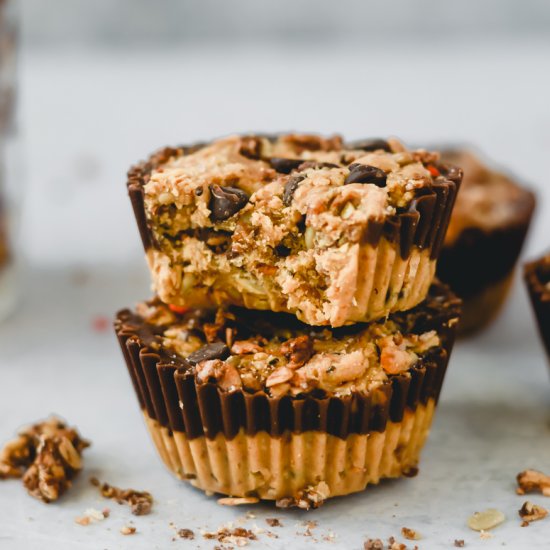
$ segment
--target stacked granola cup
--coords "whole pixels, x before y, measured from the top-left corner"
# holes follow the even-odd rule
[[[461,304],[448,287],[433,281],[438,253],[444,238],[462,175],[460,169],[440,163],[437,153],[407,150],[398,140],[371,140],[344,145],[340,137],[291,134],[275,136],[233,136],[202,145],[164,149],[129,171],[128,187],[157,296],[117,315],[115,327],[140,406],[156,447],[169,470],[202,490],[234,496],[277,500],[280,505],[316,506],[329,497],[357,492],[382,479],[414,474],[431,422],[452,348]]]

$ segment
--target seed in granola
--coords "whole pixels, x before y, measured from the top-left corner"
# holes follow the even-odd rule
[[[387,152],[391,152],[391,148],[389,144],[386,140],[374,138],[375,139],[367,139],[355,141],[350,143],[349,146],[351,149],[362,150],[368,152],[379,150],[383,150]]]
[[[496,509],[488,509],[484,511],[475,513],[469,518],[467,523],[470,528],[476,531],[487,531],[499,525],[505,521],[505,517],[503,513]]]
[[[545,518],[548,514],[548,510],[541,506],[530,502],[526,501],[518,512],[520,517],[523,521],[522,526],[527,526],[530,522],[540,520]]]
[[[187,358],[187,360],[190,364],[195,365],[202,362],[217,359],[224,360],[229,356],[230,350],[223,342],[213,342],[202,347],[198,350],[190,354]]]
[[[379,187],[385,187],[387,177],[385,172],[379,168],[373,166],[354,163],[350,165],[350,172],[343,183],[348,184],[356,183],[373,184]]]
[[[528,469],[518,474],[517,479],[518,487],[516,492],[521,495],[532,492],[539,492],[546,496],[550,496],[550,476],[536,470]]]
[[[406,527],[402,527],[401,532],[404,537],[409,540],[419,540],[421,539],[421,535],[416,531],[412,529]]]
[[[299,175],[290,177],[285,186],[283,196],[283,204],[289,207],[292,202],[293,196],[299,185],[306,177],[305,175]]]
[[[238,188],[221,186],[214,184],[209,186],[211,196],[209,206],[211,213],[210,217],[213,222],[223,221],[231,217],[243,208],[248,202],[249,197],[246,192]]]
[[[272,157],[269,161],[269,163],[273,169],[280,173],[289,174],[296,169],[303,163],[303,159],[294,159],[286,158]]]

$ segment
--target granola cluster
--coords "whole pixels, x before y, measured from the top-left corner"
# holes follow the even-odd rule
[[[71,486],[72,480],[82,468],[82,461],[81,456],[83,449],[89,446],[89,442],[81,438],[76,429],[70,428],[60,419],[53,417],[33,425],[21,431],[17,438],[7,443],[0,453],[0,479],[13,478],[21,478],[30,495],[47,503],[57,500]]]
[[[387,380],[389,376],[405,373],[418,362],[420,357],[441,343],[438,334],[432,330],[418,334],[402,332],[396,322],[391,320],[339,329],[315,329],[296,322],[294,327],[284,324],[288,317],[278,317],[278,323],[263,327],[257,321],[261,318],[266,319],[268,315],[220,310],[212,321],[203,312],[195,310],[178,314],[167,306],[157,301],[138,305],[137,310],[145,322],[154,325],[156,337],[151,346],[171,351],[194,367],[198,380],[204,382],[214,378],[222,390],[231,391],[244,388],[249,391],[267,391],[271,396],[296,395],[318,390],[339,396],[349,395],[354,392],[366,392]]]

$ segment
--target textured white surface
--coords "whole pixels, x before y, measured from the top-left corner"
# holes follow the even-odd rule
[[[229,509],[172,479],[159,462],[148,438],[112,332],[93,332],[92,317],[111,313],[148,295],[147,277],[123,184],[123,175],[128,164],[161,144],[199,139],[231,131],[300,128],[327,131],[338,129],[350,136],[398,134],[409,140],[471,140],[534,184],[546,200],[550,118],[546,104],[550,93],[550,76],[542,69],[550,52],[547,44],[477,48],[460,46],[446,51],[414,50],[366,54],[343,50],[319,54],[251,51],[228,53],[181,51],[106,57],[84,53],[38,54],[24,56],[22,116],[29,159],[23,242],[30,264],[22,279],[23,299],[19,313],[0,326],[0,441],[10,437],[17,426],[55,411],[76,425],[94,444],[86,453],[86,470],[70,493],[56,505],[46,506],[28,497],[18,482],[0,483],[0,549],[213,548],[217,543],[203,540],[198,531],[241,519],[249,508]],[[419,548],[452,548],[454,539],[465,539],[468,548],[550,548],[550,519],[520,529],[517,511],[525,499],[514,494],[515,474],[528,467],[550,470],[550,386],[545,362],[522,287],[518,285],[503,317],[483,336],[456,346],[433,429],[417,478],[387,483],[352,497],[337,499],[310,513],[275,511],[267,505],[252,508],[258,517],[244,525],[266,528],[264,517],[280,517],[284,528],[269,528],[281,536],[278,540],[261,535],[251,548],[310,548],[312,544],[300,523],[306,519],[320,522],[313,532],[319,548],[361,548],[366,537],[398,537],[404,525],[422,533]],[[120,486],[151,490],[157,501],[152,515],[133,519],[126,508],[101,499],[86,480],[92,474]],[[470,513],[490,507],[501,509],[508,519],[488,541],[464,526]],[[73,519],[91,507],[99,509],[110,506],[111,518],[86,528],[75,524]],[[549,217],[539,216],[528,249],[532,254],[548,245]],[[196,541],[171,540],[174,534],[168,522],[196,531]],[[132,519],[139,533],[123,538],[120,527]],[[550,500],[534,494],[529,500],[550,507]],[[322,540],[331,531],[336,535],[333,543]]]

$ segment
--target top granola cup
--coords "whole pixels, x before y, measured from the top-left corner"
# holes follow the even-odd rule
[[[364,141],[346,145],[338,135],[328,138],[312,135],[290,134],[275,136],[231,136],[208,144],[164,149],[129,170],[128,187],[157,294],[164,303],[188,307],[243,306],[247,308],[292,313],[309,325],[330,325],[335,327],[387,317],[388,313],[410,309],[424,299],[434,276],[436,259],[444,237],[462,175],[460,169],[439,163],[439,155],[422,150],[408,151],[397,139]]]
[[[540,335],[544,345],[549,360],[550,362],[550,252],[548,254],[532,262],[525,264],[524,269],[524,277],[528,290],[532,305],[537,321]]]
[[[504,303],[512,283],[515,266],[520,255],[535,209],[535,195],[509,175],[494,170],[466,148],[442,151],[443,161],[459,164],[464,171],[464,177],[437,265],[437,276],[449,285],[463,300],[463,312],[459,328],[461,334],[471,334],[487,326],[497,315]]]

